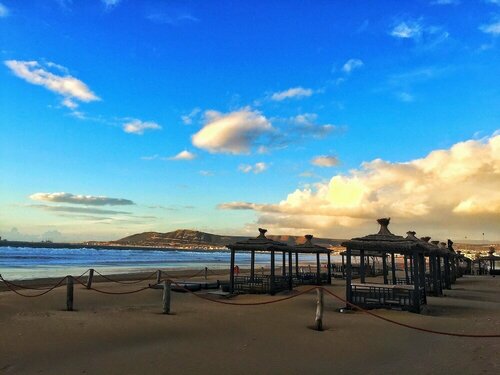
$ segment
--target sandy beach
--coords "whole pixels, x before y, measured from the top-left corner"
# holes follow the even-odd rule
[[[75,312],[64,311],[66,289],[62,287],[40,298],[22,298],[9,291],[0,293],[0,327],[2,334],[0,349],[0,374],[127,374],[150,373],[207,374],[226,373],[291,374],[316,373],[386,374],[390,373],[423,374],[455,373],[460,374],[496,374],[500,369],[500,340],[495,338],[462,338],[436,335],[412,330],[382,321],[360,312],[343,314],[335,311],[344,305],[325,294],[325,332],[312,331],[316,300],[315,293],[306,294],[279,303],[256,306],[228,306],[204,300],[190,294],[172,293],[172,315],[161,315],[161,290],[151,290],[129,295],[105,295],[87,290],[78,285],[75,289]],[[427,312],[421,315],[398,311],[374,310],[379,315],[412,325],[443,331],[480,334],[500,333],[500,278],[470,277],[460,278],[454,288],[441,298],[429,297]],[[109,291],[134,290],[148,282],[132,285],[98,282],[96,288]],[[276,296],[239,296],[230,300],[236,302],[263,301],[283,297],[287,293]],[[344,293],[343,280],[335,280],[328,289],[340,295]]]

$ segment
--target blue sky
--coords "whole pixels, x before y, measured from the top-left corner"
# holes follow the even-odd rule
[[[51,238],[55,240],[113,239],[141,231],[166,231],[187,228],[230,234],[253,233],[258,225],[269,227],[273,232],[344,237],[373,231],[373,220],[378,215],[392,215],[395,227],[402,233],[415,225],[421,232],[458,238],[499,238],[500,198],[495,188],[499,182],[498,135],[500,112],[500,5],[498,1],[388,1],[380,2],[286,1],[249,2],[227,1],[0,1],[1,66],[0,235],[9,238]],[[430,174],[458,168],[462,173],[438,174],[443,181],[435,186]],[[387,174],[398,176],[391,185],[374,183]],[[409,196],[407,182],[420,175],[411,185],[420,196]],[[445,150],[439,165],[434,163],[434,150]],[[471,182],[486,175],[480,191]],[[443,205],[437,194],[454,197]],[[401,173],[407,164],[416,170]],[[475,156],[485,152],[479,166]]]

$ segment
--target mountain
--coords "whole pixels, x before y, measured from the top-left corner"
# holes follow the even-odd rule
[[[114,245],[156,247],[185,248],[221,248],[230,243],[231,243],[249,238],[245,236],[232,236],[220,235],[185,229],[165,233],[153,232],[147,232],[135,234],[109,243]],[[269,235],[268,238],[278,241],[285,242],[291,245],[299,244],[305,242],[303,237],[284,235]],[[315,238],[314,243],[327,247],[340,245],[343,240],[333,239]]]

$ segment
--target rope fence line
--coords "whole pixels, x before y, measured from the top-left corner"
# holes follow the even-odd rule
[[[152,276],[156,275],[157,271],[155,271],[150,274],[146,277],[138,280],[129,281],[125,281],[115,280],[103,274],[96,270],[94,270],[95,273],[103,278],[108,281],[111,282],[122,284],[135,284],[143,282],[148,280],[152,278]]]
[[[322,286],[314,286],[299,292],[293,295],[287,296],[282,298],[258,302],[237,303],[228,301],[218,300],[195,293],[172,279],[164,279],[164,288],[168,285],[173,284],[191,294],[201,299],[220,304],[236,306],[256,306],[277,303],[292,299],[308,293],[314,290],[323,291],[352,308],[376,318],[405,328],[416,330],[422,332],[448,336],[468,338],[500,338],[500,334],[471,334],[448,332],[434,330],[415,326],[393,320],[374,313],[350,302]],[[74,280],[82,286],[86,287],[88,286],[78,279],[82,276],[76,278],[72,276],[66,276],[54,285],[41,293],[34,295],[27,295],[19,292],[13,288],[14,284],[5,279],[0,274],[0,279],[11,291],[20,296],[28,298],[33,298],[40,297],[48,293],[61,286],[64,281],[70,278]],[[92,287],[87,289],[89,289],[99,293],[111,295],[118,295],[135,294],[159,285],[159,282],[133,291],[119,292],[113,292],[97,289]]]
[[[15,289],[12,287],[15,285],[6,280],[0,274],[0,279],[6,286],[9,289],[16,294],[23,297],[29,298],[33,298],[40,297],[52,291],[62,285],[62,284],[67,278],[68,277],[64,277],[58,282],[54,285],[48,289],[38,294],[32,295],[27,295],[19,292]]]

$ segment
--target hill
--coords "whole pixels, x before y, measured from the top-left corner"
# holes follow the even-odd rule
[[[245,236],[234,236],[220,235],[186,229],[176,230],[177,231],[163,233],[155,232],[147,232],[135,234],[109,243],[116,245],[133,246],[156,247],[189,248],[221,248],[230,243],[249,238]],[[305,242],[303,237],[284,235],[270,235],[269,238],[278,241],[285,242],[291,245],[299,244]],[[333,246],[338,246],[342,240],[332,239],[316,238],[315,241],[316,244],[328,247]]]

